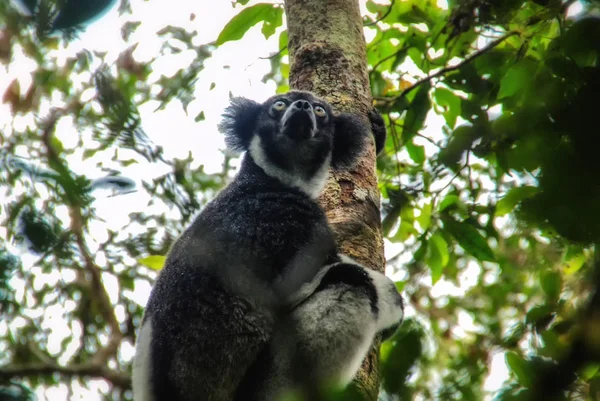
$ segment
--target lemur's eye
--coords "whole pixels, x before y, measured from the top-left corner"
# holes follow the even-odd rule
[[[321,106],[316,106],[314,107],[314,111],[316,115],[316,116],[320,117],[324,117],[326,116],[326,112],[324,108]]]
[[[284,101],[278,100],[273,104],[273,108],[278,111],[280,111],[284,110],[287,106],[287,105]]]

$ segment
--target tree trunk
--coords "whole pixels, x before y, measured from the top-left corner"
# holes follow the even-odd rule
[[[366,117],[373,106],[367,72],[366,51],[362,20],[357,0],[285,0],[285,7],[289,39],[290,73],[290,85],[291,89],[308,90],[330,102],[337,111],[351,111]],[[368,267],[383,271],[385,266],[380,218],[380,195],[377,184],[374,146],[370,146],[352,171],[333,171],[320,201],[326,212],[343,252]],[[360,392],[369,400],[377,400],[379,387],[378,352],[379,344],[375,345],[365,360],[356,380]]]

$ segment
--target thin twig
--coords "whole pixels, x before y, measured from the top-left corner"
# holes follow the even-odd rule
[[[426,140],[439,149],[441,149],[442,148],[440,144],[437,143],[432,139],[424,135],[417,132],[417,133],[414,134],[415,136],[420,137]]]
[[[264,60],[268,60],[273,58],[277,56],[283,52],[283,51],[287,49],[288,46],[287,45],[283,47],[279,50],[279,51],[269,56],[265,57],[258,57],[258,59]]]
[[[395,1],[396,0],[391,0],[391,2],[388,9],[384,15],[374,21],[367,23],[363,24],[363,26],[371,26],[376,24],[379,22],[383,21],[391,12],[393,8]]]
[[[461,62],[453,66],[443,68],[434,73],[419,80],[412,85],[401,92],[398,96],[387,98],[383,98],[383,100],[389,103],[393,103],[398,99],[404,97],[409,93],[421,85],[430,81],[449,72],[457,70],[496,47],[512,36],[520,35],[518,32],[511,31],[505,35],[493,41],[483,48],[473,53],[467,57]]]
[[[403,52],[408,50],[411,46],[404,46],[392,54],[388,56],[385,57],[377,62],[372,68],[372,72],[376,71],[379,66],[383,63],[391,58],[392,58]]]
[[[467,166],[467,164],[466,164],[462,166],[461,167],[454,175],[446,185],[437,191],[431,193],[435,196],[433,197],[434,203],[437,196],[439,196],[446,189],[450,186],[457,177],[459,177],[462,172]]]
[[[131,379],[129,375],[125,373],[112,370],[105,366],[94,363],[89,363],[66,366],[49,363],[32,363],[28,364],[6,366],[0,367],[0,378],[4,378],[27,377],[37,375],[49,375],[55,373],[62,374],[68,376],[100,377],[106,380],[115,386],[124,389],[129,389],[131,386]]]

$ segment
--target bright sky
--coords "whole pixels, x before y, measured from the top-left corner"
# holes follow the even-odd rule
[[[216,50],[199,76],[195,89],[197,99],[190,104],[187,116],[178,103],[174,102],[161,111],[155,112],[158,103],[150,102],[140,108],[143,128],[154,143],[163,147],[166,159],[185,158],[190,151],[198,164],[203,164],[207,173],[221,171],[223,141],[216,128],[221,112],[228,102],[229,92],[261,101],[274,94],[275,84],[261,82],[263,75],[270,70],[269,61],[260,59],[277,50],[279,31],[266,42],[258,25],[249,31],[242,40],[227,43]],[[134,16],[119,17],[116,7],[90,26],[78,39],[59,51],[59,63],[83,49],[107,52],[106,60],[109,64],[115,61],[119,54],[134,43],[140,42],[133,56],[139,61],[147,61],[158,53],[162,41],[155,33],[168,24],[198,31],[195,44],[199,45],[215,40],[222,28],[241,8],[232,8],[229,1],[200,0],[192,2],[161,0],[146,1],[131,0]],[[90,229],[100,242],[108,226],[113,229],[126,226],[129,222],[129,214],[148,202],[140,191],[132,194],[113,197],[98,198],[95,204],[97,214],[107,222],[97,222]],[[63,385],[37,390],[38,400],[101,400],[98,390],[106,391],[108,387],[102,380],[96,380],[89,391],[75,384],[73,392],[68,399],[67,387]],[[22,94],[31,83],[31,72],[37,67],[17,49],[7,71],[0,67],[0,94],[16,77],[21,84]],[[178,67],[190,63],[196,53],[184,51],[176,55],[167,55],[154,63],[150,82],[163,75],[172,75]],[[58,349],[66,331],[59,329],[70,324],[63,316],[64,311],[47,309],[45,323],[51,330],[49,350]],[[475,283],[467,278],[477,276],[478,267],[474,264],[465,269],[462,288],[441,280],[432,288],[432,295],[460,294]],[[484,387],[490,391],[497,390],[508,376],[502,353],[491,359],[492,372]],[[157,165],[150,170],[147,163],[129,166],[122,174],[139,182],[164,174],[166,170]],[[76,171],[92,177],[103,175],[94,165],[97,161],[93,159],[83,162],[76,157],[71,165]],[[66,147],[74,146],[78,135],[67,120],[57,131],[57,135]],[[439,139],[443,118],[430,112],[424,134]],[[143,21],[127,43],[121,39],[120,28],[125,21]],[[151,287],[141,281],[131,296],[143,306],[146,302]],[[459,316],[459,330],[462,336],[475,329],[472,318],[465,312]],[[8,105],[0,103],[0,129],[9,126],[12,119]],[[113,277],[107,276],[104,280],[112,299],[116,299],[117,287]],[[126,360],[133,357],[133,346],[125,344],[122,349],[122,355]],[[398,253],[398,247],[386,241],[386,256],[390,257]],[[15,123],[17,129],[34,124],[30,119],[18,118]],[[23,283],[14,282],[18,297],[24,295]],[[60,279],[55,275],[40,279],[53,285]],[[35,259],[21,252],[25,265],[32,264]],[[197,123],[193,119],[201,110],[207,119]],[[0,337],[6,333],[6,325],[0,323]],[[364,29],[367,39],[373,36],[372,30]],[[408,61],[404,70],[414,70],[414,66]],[[71,328],[76,333],[82,329],[71,323]],[[365,1],[361,1],[362,13],[366,14]],[[0,226],[0,237],[5,237],[6,231]],[[27,156],[25,148],[17,152],[22,156]],[[77,344],[73,344],[68,355],[75,351]],[[430,147],[429,142],[423,141],[419,145]],[[85,75],[77,85],[91,77]],[[41,108],[48,111],[49,103]],[[209,91],[212,82],[217,86]],[[197,17],[190,21],[192,12]],[[67,308],[75,307],[73,301]],[[122,311],[117,310],[118,315],[123,316]],[[65,210],[64,219],[69,221]],[[68,281],[70,277],[60,277]]]

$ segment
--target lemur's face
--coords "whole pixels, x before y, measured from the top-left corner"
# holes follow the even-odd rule
[[[260,146],[269,160],[280,168],[297,171],[307,169],[306,173],[310,174],[311,167],[318,167],[323,164],[330,155],[332,149],[334,130],[334,118],[331,107],[323,100],[317,98],[308,92],[292,91],[285,94],[274,96],[262,104],[262,109],[256,125],[255,134],[260,141]]]
[[[315,97],[311,93],[303,92],[293,91],[286,94],[273,97],[266,102],[267,113],[277,125],[276,129],[279,133],[292,140],[299,142],[312,139],[322,139],[316,137],[330,136],[333,134],[332,113],[331,107],[324,101]]]

